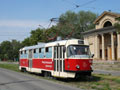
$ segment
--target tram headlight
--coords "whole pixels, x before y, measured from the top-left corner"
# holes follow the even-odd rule
[[[76,68],[79,69],[81,67],[78,65],[76,65]]]
[[[91,70],[93,69],[93,66],[90,66]]]
[[[89,60],[89,63],[92,64],[92,60]]]

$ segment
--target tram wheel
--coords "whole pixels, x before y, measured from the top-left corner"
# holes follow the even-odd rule
[[[27,72],[26,69],[27,68],[21,68],[21,72]]]
[[[45,72],[47,71],[43,72],[43,76],[49,78],[51,78],[51,72]]]

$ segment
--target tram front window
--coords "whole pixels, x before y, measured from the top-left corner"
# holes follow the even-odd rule
[[[88,48],[88,46],[80,45],[72,45],[68,46],[68,48],[67,53],[68,51],[67,55],[68,57],[79,58],[90,58],[89,46]]]

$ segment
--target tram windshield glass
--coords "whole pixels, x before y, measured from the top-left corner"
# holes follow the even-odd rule
[[[68,45],[67,54],[68,57],[81,58],[90,58],[91,54],[90,56],[89,46],[81,45],[70,45],[69,47]]]

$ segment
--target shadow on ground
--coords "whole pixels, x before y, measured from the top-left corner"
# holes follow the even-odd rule
[[[65,82],[94,82],[102,80],[101,79],[101,77],[93,76],[80,76],[82,77],[71,79],[69,78],[65,79],[57,78],[57,80]]]
[[[78,78],[72,78],[74,79],[68,78],[61,78],[49,77],[45,77],[41,74],[31,73],[29,73],[36,76],[41,77],[48,79],[55,80],[63,82],[96,82],[101,80],[103,78],[96,76],[92,76],[94,75],[90,76],[81,76]]]

